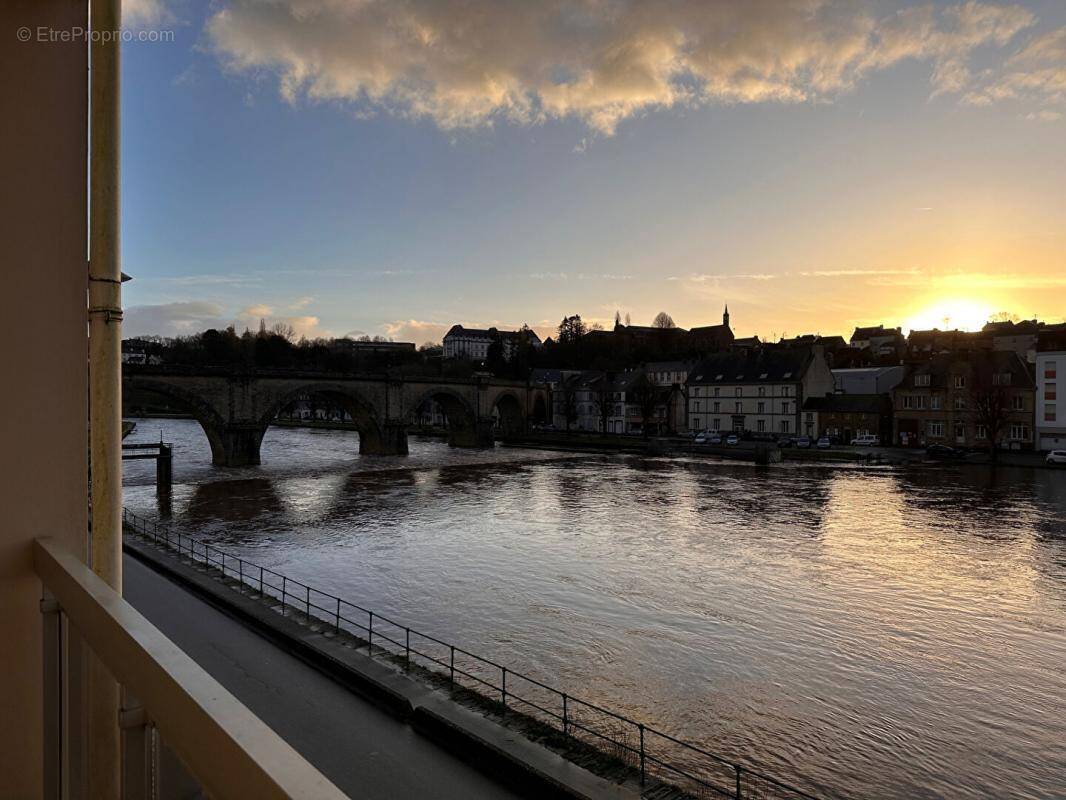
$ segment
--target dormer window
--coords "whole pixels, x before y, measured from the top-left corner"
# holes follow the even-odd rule
[[[765,379],[768,377],[768,373],[765,373],[765,372],[760,375],[760,379]]]
[[[931,376],[928,374],[919,374],[914,376],[914,386],[927,387],[931,385]],[[956,383],[958,380],[956,378]]]

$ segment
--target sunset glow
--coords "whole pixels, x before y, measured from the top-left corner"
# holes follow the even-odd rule
[[[917,312],[904,323],[904,330],[925,330],[935,328],[943,330],[957,329],[967,331],[979,331],[996,311],[989,303],[970,299],[953,298],[937,301]]]

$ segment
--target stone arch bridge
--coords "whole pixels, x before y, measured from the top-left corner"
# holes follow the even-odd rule
[[[407,429],[416,423],[419,410],[426,400],[437,400],[448,418],[449,445],[460,447],[492,446],[497,420],[503,438],[525,434],[530,419],[547,417],[548,390],[536,385],[487,377],[459,379],[349,375],[278,370],[233,371],[221,368],[183,368],[125,364],[123,368],[123,390],[160,396],[197,419],[209,440],[214,464],[225,466],[260,464],[260,446],[266,431],[280,411],[296,399],[307,395],[326,398],[348,411],[360,435],[361,454],[407,454]]]

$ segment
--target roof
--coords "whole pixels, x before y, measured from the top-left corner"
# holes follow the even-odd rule
[[[995,351],[976,349],[976,350],[939,353],[914,367],[912,375],[928,374],[940,378],[953,374],[963,374],[970,373],[977,369],[987,369],[999,373],[1008,372],[1012,374],[1011,385],[1017,388],[1031,387],[1035,384],[1033,374],[1017,353],[1011,350]]]
[[[764,383],[801,380],[814,355],[811,347],[765,349],[751,352],[737,351],[712,355],[698,364],[689,374],[688,384],[743,383]]]
[[[649,372],[672,371],[683,371],[687,373],[696,363],[692,361],[685,361],[675,360],[673,361],[647,362],[644,366],[645,371]]]
[[[862,340],[877,336],[882,336],[903,335],[900,328],[886,328],[882,325],[861,327],[856,327],[851,337],[852,342],[857,339]]]
[[[750,336],[752,337],[736,338],[734,339],[732,344],[739,347],[754,346],[758,346],[760,343],[758,336]]]
[[[880,414],[890,412],[892,405],[891,399],[886,395],[831,394],[819,397],[808,398],[803,405],[803,411],[815,411],[825,413],[855,413]]]
[[[523,330],[513,331],[502,331],[495,328],[481,329],[465,327],[459,324],[455,324],[449,329],[444,338],[455,335],[463,335],[484,338],[492,338],[497,335],[503,338],[511,338],[516,337],[522,334]],[[531,340],[540,341],[539,336],[531,329],[525,329]]]

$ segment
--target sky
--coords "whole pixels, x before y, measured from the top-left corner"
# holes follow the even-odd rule
[[[748,0],[744,3],[604,0],[526,2],[522,0],[125,0],[126,28],[172,32],[171,41],[131,41],[123,45],[122,246],[126,335],[184,335],[217,326],[285,322],[307,337],[369,334],[419,343],[438,340],[451,325],[511,328],[527,323],[547,336],[565,314],[610,327],[617,311],[642,325],[664,310],[682,327],[717,323],[727,302],[735,335],[849,334],[855,325],[976,328],[994,313],[1059,321],[1066,315],[1066,2],[1058,1],[940,3],[846,0]]]

